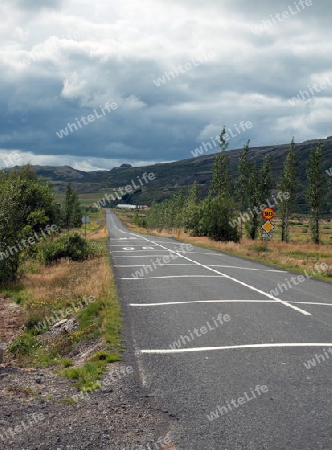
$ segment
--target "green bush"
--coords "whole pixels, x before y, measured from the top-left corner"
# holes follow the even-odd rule
[[[49,264],[58,260],[61,258],[69,258],[75,261],[83,261],[90,255],[94,256],[101,253],[100,247],[95,243],[89,243],[76,232],[71,232],[60,236],[56,241],[44,241],[40,244],[36,255],[36,259],[43,264]]]
[[[41,342],[40,339],[39,339],[34,336],[27,334],[23,334],[14,341],[9,348],[9,352],[13,354],[17,357],[22,355],[26,355],[30,354],[30,352],[37,348],[41,346]]]

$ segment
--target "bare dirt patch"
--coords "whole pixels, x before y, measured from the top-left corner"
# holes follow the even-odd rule
[[[26,318],[26,313],[20,309],[18,305],[12,302],[8,299],[0,297],[0,346],[6,347],[20,332]]]

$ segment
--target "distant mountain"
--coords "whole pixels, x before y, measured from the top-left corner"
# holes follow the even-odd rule
[[[44,177],[53,183],[56,191],[61,192],[65,191],[67,182],[71,181],[74,189],[81,193],[102,192],[106,188],[119,188],[135,182],[139,186],[138,180],[142,178],[144,172],[155,174],[155,180],[143,185],[134,192],[126,195],[124,201],[150,205],[153,200],[159,201],[168,197],[181,187],[189,186],[197,179],[202,195],[207,192],[211,178],[213,161],[217,153],[204,155],[170,163],[162,163],[141,167],[133,167],[125,163],[120,167],[114,168],[108,171],[95,171],[87,172],[74,169],[68,166],[61,167],[41,166],[32,166],[37,174]],[[319,139],[307,141],[296,145],[299,157],[298,205],[300,211],[307,212],[307,208],[304,204],[303,193],[307,184],[306,177],[306,166],[309,156],[310,148],[319,144],[323,144],[323,166],[325,171],[332,167],[332,135],[326,139]],[[274,184],[280,175],[287,152],[289,148],[289,143],[286,144],[251,148],[250,155],[258,166],[263,160],[266,154],[273,159],[272,172]],[[229,150],[232,171],[237,175],[237,164],[239,155],[243,149]],[[325,207],[327,213],[330,209]]]

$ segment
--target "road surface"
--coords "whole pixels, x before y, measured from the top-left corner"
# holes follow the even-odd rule
[[[325,450],[332,449],[332,375],[332,285],[306,277],[299,282],[297,275],[265,265],[179,242],[173,239],[137,234],[126,229],[111,211],[107,211],[107,225],[110,235],[108,243],[129,338],[128,347],[135,355],[142,384],[155,399],[158,406],[176,420],[172,435],[179,450],[271,450]],[[150,448],[163,448],[159,445]]]

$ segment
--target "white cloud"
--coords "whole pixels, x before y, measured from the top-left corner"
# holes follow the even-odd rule
[[[255,35],[251,28],[290,7],[288,1],[257,0],[255,9],[247,0],[207,0],[203,3],[197,0],[142,0],[138,2],[133,0],[95,1],[92,8],[90,0],[49,1],[47,9],[40,0],[4,0],[0,6],[0,69],[4,80],[0,88],[0,109],[3,119],[0,125],[0,146],[19,149],[22,153],[48,164],[63,164],[65,160],[83,167],[107,167],[111,164],[171,160],[190,157],[190,150],[200,141],[220,133],[222,126],[231,127],[243,120],[253,122],[253,128],[230,142],[230,148],[241,146],[249,137],[253,146],[279,142],[285,144],[293,134],[297,141],[330,135],[332,86],[317,94],[316,103],[307,111],[303,105],[291,107],[288,100],[313,83],[332,75],[329,62],[331,50],[331,31],[328,16],[330,5],[327,0],[316,2],[308,9]],[[58,129],[107,102],[117,102],[119,108],[111,114],[60,141],[55,134]],[[210,50],[215,52],[215,57],[158,87],[152,82],[166,72]]]

